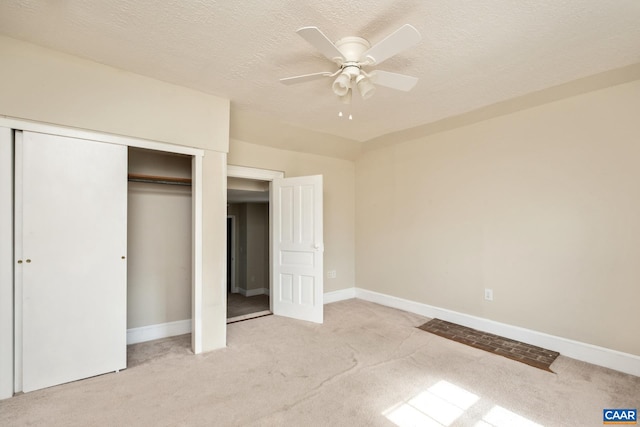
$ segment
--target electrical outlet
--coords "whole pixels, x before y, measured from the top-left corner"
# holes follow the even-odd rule
[[[488,301],[493,301],[493,290],[491,289],[485,288],[484,293],[484,299]]]
[[[331,279],[335,279],[337,277],[337,273],[336,270],[331,270],[327,271],[327,278]]]

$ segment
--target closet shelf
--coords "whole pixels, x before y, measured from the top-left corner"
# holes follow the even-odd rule
[[[171,185],[192,186],[192,179],[190,178],[169,177],[148,175],[138,174],[134,174],[130,173],[128,176],[128,181],[133,182],[137,182],[150,183]]]

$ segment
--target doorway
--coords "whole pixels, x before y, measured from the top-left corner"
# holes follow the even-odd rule
[[[267,230],[268,238],[268,288],[270,312],[277,315],[319,323],[323,322],[323,254],[324,250],[323,227],[323,176],[319,175],[284,178],[284,172],[231,165],[227,165],[228,184],[235,178],[241,178],[246,182],[256,182],[261,181],[268,186],[268,207],[269,217]]]
[[[270,307],[269,207],[269,182],[261,180],[229,177],[227,185],[227,324],[239,321],[271,314]]]

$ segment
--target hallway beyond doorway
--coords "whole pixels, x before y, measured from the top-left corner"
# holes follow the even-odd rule
[[[270,310],[269,303],[269,296],[264,294],[246,297],[238,293],[228,293],[227,298],[227,319],[245,315],[247,314],[266,311]]]

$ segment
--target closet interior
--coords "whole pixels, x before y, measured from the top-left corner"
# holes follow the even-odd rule
[[[153,334],[176,335],[190,332],[192,301],[192,202],[191,179],[192,157],[184,155],[130,147],[128,154],[128,181],[127,206],[128,212],[127,235],[128,258],[127,281],[127,344],[133,344],[155,338]],[[187,348],[191,344],[185,340],[184,344]]]

